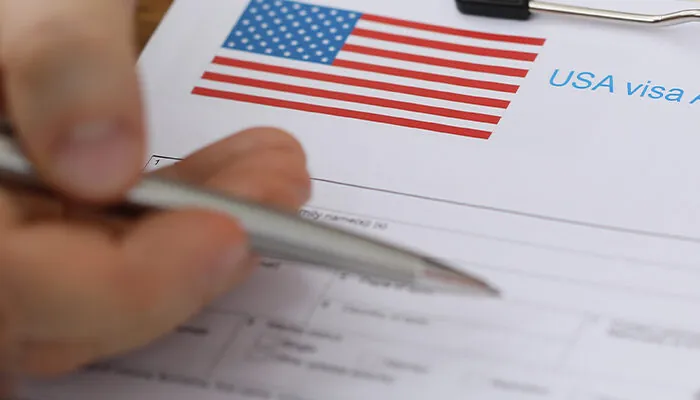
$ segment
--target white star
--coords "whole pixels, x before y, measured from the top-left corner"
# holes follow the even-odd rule
[[[249,50],[253,50],[254,48],[254,46],[252,45],[248,45],[247,48]]]
[[[306,14],[308,13],[304,10],[303,10],[299,12],[299,15],[304,16],[308,15]]]
[[[277,47],[281,50],[283,50],[287,47],[283,44],[282,44]]]
[[[334,16],[337,15],[337,11],[335,10],[331,10],[330,14]]]
[[[242,41],[240,42],[244,43],[244,44],[249,42],[248,38],[244,38],[240,40]]]
[[[312,39],[311,38],[310,36],[306,36],[304,39],[304,41],[308,42]]]
[[[323,43],[322,41],[323,44],[327,44],[331,42],[331,41],[327,39],[323,39]]]
[[[313,13],[317,13],[319,10],[319,8],[317,7],[312,7],[312,9],[311,9]]]
[[[265,50],[265,53],[269,54],[272,53],[272,49],[269,48]]]
[[[321,32],[320,31],[317,35],[318,38],[320,38],[324,36],[325,35]]]
[[[312,49],[314,49],[318,46],[315,44],[311,44],[310,47]]]
[[[331,46],[330,48],[329,46],[329,51],[334,51],[337,49],[333,46]]]
[[[345,29],[349,29],[350,25],[346,23],[347,24],[343,24],[343,28]]]
[[[254,37],[256,40],[260,40],[261,39],[261,35],[257,34],[255,34]]]
[[[328,62],[328,58],[326,58],[324,57],[321,61],[325,63],[326,62]]]
[[[293,14],[288,14],[286,18],[290,20],[293,20],[295,18]]]
[[[279,42],[280,39],[277,37],[275,37],[271,40],[275,43]]]
[[[253,14],[257,13],[257,8],[254,7],[250,9],[250,12]]]
[[[267,10],[271,7],[267,4],[265,4],[261,7],[265,10]]]
[[[276,15],[276,12],[275,11],[271,11],[267,14],[272,17]]]
[[[274,31],[272,30],[268,30],[267,33],[269,36],[273,35],[274,33]]]
[[[292,23],[293,27],[297,27],[301,24],[297,21],[296,20],[293,24]]]
[[[231,47],[235,47],[235,42],[228,42],[228,46]]]
[[[267,47],[267,42],[263,41],[259,44],[263,47]]]
[[[286,30],[288,29],[284,26],[282,26],[278,29],[282,32],[288,31]]]
[[[332,28],[328,31],[330,31],[330,33],[336,33],[337,31],[337,29],[336,28]]]
[[[298,32],[301,36],[302,35],[306,33],[307,32],[303,29],[299,29]]]
[[[300,47],[298,49],[297,47],[297,52],[301,53],[304,52],[304,49]]]
[[[264,29],[267,29],[269,25],[267,23],[263,23],[262,25],[261,23],[261,27]]]
[[[294,3],[293,8],[298,10],[300,7],[300,5],[299,4],[295,4]]]
[[[289,39],[293,37],[294,36],[290,33],[286,33],[288,34],[285,34],[285,38]]]
[[[273,22],[276,24],[280,24],[282,21],[281,19],[277,18],[275,18]]]
[[[318,18],[320,19],[324,19],[326,16],[325,14],[321,13],[322,14],[318,14]]]
[[[318,25],[313,25],[312,24],[311,29],[315,31],[316,30],[318,30]]]
[[[282,2],[280,1],[275,1],[274,5],[278,7],[282,5]]]
[[[348,17],[352,19],[356,18],[356,14],[355,13],[351,13],[347,16],[350,16]]]
[[[293,46],[294,46],[298,45],[298,41],[294,40],[289,43]]]
[[[286,13],[290,10],[286,7],[283,7],[279,10],[283,13]]]
[[[310,17],[308,17],[304,20],[308,23],[310,23],[314,20]]]
[[[250,21],[246,19],[242,21],[242,24],[245,25],[249,25]]]
[[[310,56],[307,54],[306,54],[302,57],[304,60],[308,60]]]
[[[316,51],[316,55],[320,56],[324,53],[323,52],[319,50],[320,51]]]
[[[341,16],[340,16],[335,19],[339,22],[341,22],[345,19]]]
[[[240,31],[236,31],[235,34],[237,36],[241,36],[242,34],[242,32]]]
[[[255,27],[251,27],[247,30],[250,32],[255,32],[256,28]]]
[[[288,51],[283,54],[288,57],[292,54]]]
[[[338,41],[342,40],[343,37],[339,35],[338,35],[334,38]]]
[[[330,20],[326,20],[325,22],[324,20],[324,24],[325,26],[329,26],[331,25],[331,21]]]

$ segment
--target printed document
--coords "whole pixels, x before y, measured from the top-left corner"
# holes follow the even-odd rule
[[[410,246],[480,274],[504,292],[501,299],[479,299],[407,290],[368,279],[267,259],[250,280],[159,341],[117,359],[103,360],[65,378],[26,383],[23,400],[190,400],[357,400],[364,399],[524,400],[700,400],[700,122],[700,23],[657,28],[536,14],[530,21],[509,21],[459,14],[454,1],[356,0],[177,0],[140,60],[151,135],[148,171],[173,163],[209,143],[253,126],[277,126],[296,136],[307,150],[314,194],[301,216]],[[576,4],[633,12],[662,13],[700,6],[696,1],[581,1]]]

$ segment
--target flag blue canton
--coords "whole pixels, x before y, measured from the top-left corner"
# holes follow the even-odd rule
[[[237,22],[226,41],[223,47],[253,53],[324,64],[332,64],[345,42],[351,34],[362,14],[357,12],[326,7],[285,0],[251,0],[246,9]]]

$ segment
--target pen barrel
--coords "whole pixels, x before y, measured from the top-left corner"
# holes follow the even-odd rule
[[[249,237],[252,249],[262,255],[268,257],[300,262],[347,272],[365,274],[408,283],[417,279],[425,266],[422,256],[387,243],[370,239],[345,230],[306,220],[294,214],[289,214],[263,207],[257,204],[234,199],[216,193],[203,191],[169,181],[154,178],[146,180],[128,194],[131,203],[162,208],[179,209],[185,207],[203,208],[227,214],[234,218],[243,226]]]

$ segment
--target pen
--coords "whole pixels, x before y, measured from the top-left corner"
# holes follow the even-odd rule
[[[241,200],[213,191],[162,178],[146,175],[136,186],[127,193],[122,203],[103,209],[105,213],[115,214],[121,217],[136,217],[147,212],[178,209],[192,207],[222,212],[235,218],[249,235],[252,250],[262,256],[385,280],[418,290],[424,290],[483,297],[498,297],[498,291],[486,282],[443,262],[419,253],[384,242],[324,224],[307,220],[297,215],[265,207],[259,204]],[[35,173],[10,134],[6,132],[0,135],[0,182],[50,196],[54,195]]]
[[[456,0],[458,9],[465,14],[516,20],[528,20],[533,12],[579,17],[621,23],[637,24],[662,27],[671,26],[692,22],[700,22],[700,9],[691,9],[656,15],[625,12],[545,2],[536,0]]]

